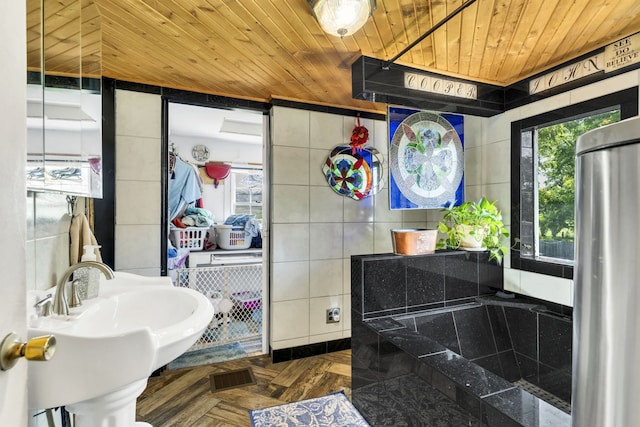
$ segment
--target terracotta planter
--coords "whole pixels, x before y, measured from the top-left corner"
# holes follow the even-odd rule
[[[416,255],[434,253],[436,245],[438,233],[438,230],[430,229],[406,228],[408,229],[392,229],[391,234],[394,253],[400,255]]]

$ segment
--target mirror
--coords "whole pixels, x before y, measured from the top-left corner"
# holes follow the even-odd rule
[[[31,190],[42,190],[44,186],[44,128],[42,124],[44,116],[43,108],[44,102],[43,83],[42,30],[42,5],[41,0],[27,0],[27,100],[27,166],[26,170],[27,176],[27,188]]]
[[[100,18],[97,7],[91,0],[27,0],[27,63],[28,67],[27,108],[27,190],[48,191],[98,198],[102,198],[102,160],[101,41]]]

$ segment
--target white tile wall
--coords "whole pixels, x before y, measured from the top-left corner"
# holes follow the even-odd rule
[[[481,182],[483,173],[483,148],[479,146],[477,147],[465,147],[464,152],[464,175],[465,183],[477,183]]]
[[[490,200],[496,200],[496,205],[502,214],[504,225],[510,225],[511,201],[511,188],[509,182],[502,182],[504,183],[489,184],[483,185],[483,195]]]
[[[342,320],[343,326],[343,338],[351,337],[351,298],[350,293],[345,294],[343,300]]]
[[[116,90],[115,98],[116,108],[116,136],[134,136],[160,139],[162,130],[161,121],[161,104],[159,95],[120,90]],[[153,156],[154,153],[147,153],[148,156]]]
[[[337,195],[335,191],[328,186],[325,181],[324,186],[315,186],[309,187],[310,191],[310,207],[309,218],[310,222],[332,222],[343,223],[344,219],[344,198]]]
[[[34,235],[36,239],[46,237],[61,235],[68,235],[71,219],[69,212],[69,208],[64,195],[52,193],[35,193],[35,210],[37,214],[34,225]]]
[[[160,210],[161,202],[160,181],[116,180],[116,223],[119,225],[160,225]]]
[[[158,139],[150,137],[141,137],[125,135],[119,135],[118,140],[118,148],[116,152],[116,159],[118,179],[133,181],[131,180],[159,182],[161,178],[161,157],[158,151]],[[127,97],[124,99],[129,99],[132,97]]]
[[[160,227],[155,225],[132,224],[130,225],[116,225],[115,236],[116,247],[115,258],[116,269],[120,271],[128,271],[132,270],[153,268],[157,269],[157,275],[160,276]]]
[[[55,286],[59,278],[69,265],[69,230],[71,217],[68,213],[68,206],[64,195],[52,193],[27,193],[27,236],[25,248],[27,289],[35,289],[44,290]]]
[[[319,222],[309,224],[310,230],[310,260],[341,259],[343,256],[343,242],[342,237],[344,228],[342,223],[323,223]]]
[[[69,237],[68,233],[53,236],[40,238],[35,241],[35,259],[37,259],[34,289],[47,289],[55,286],[65,271],[69,266]]]
[[[272,224],[271,235],[272,252],[271,257],[273,262],[296,261],[304,261],[309,260],[309,223],[304,224]]]
[[[348,258],[344,258],[343,261],[343,294],[346,294],[351,295],[351,260]]]
[[[431,209],[413,209],[409,210],[401,210],[402,216],[402,221],[405,222],[420,223],[424,223],[429,220],[430,217],[434,212],[440,215],[440,211]]]
[[[609,79],[592,84],[584,87],[578,88],[570,92],[570,97],[571,103],[578,103],[596,97],[603,96],[613,91],[617,91],[637,86],[640,84],[640,71],[636,70],[613,77]],[[614,90],[611,88],[617,88]]]
[[[486,144],[482,146],[482,184],[492,184],[509,182],[510,178],[510,139]]]
[[[519,108],[521,117],[522,118],[532,117],[543,113],[567,106],[571,104],[571,97],[569,92],[565,92],[527,105]]]
[[[520,271],[520,293],[526,295],[533,296],[545,300],[569,306],[573,306],[573,281],[556,277],[548,276],[525,271]]]
[[[330,153],[330,151],[323,149],[309,149],[309,184],[313,186],[319,186],[326,187],[326,179],[322,168]]]
[[[505,266],[504,271],[504,290],[516,293],[521,293],[520,286],[520,275],[521,271],[517,269],[512,269]]]
[[[498,115],[483,119],[482,128],[482,145],[494,142],[510,139],[511,131],[510,123],[513,121],[520,120],[522,114],[520,109],[514,109]]]
[[[334,146],[347,144],[356,123],[355,117],[316,112],[302,111],[277,106],[272,109],[272,194],[273,212],[271,236],[271,316],[272,320],[271,347],[275,349],[351,337],[350,300],[350,255],[392,251],[389,229],[410,226],[424,227],[428,223],[426,210],[406,211],[390,211],[388,190],[385,186],[378,195],[358,201],[338,195],[326,183],[321,167]],[[361,119],[361,124],[369,129],[369,145],[377,148],[384,157],[388,155],[387,122]],[[326,309],[338,305],[342,310],[342,320],[336,324],[326,324]],[[386,177],[388,161],[383,166]],[[308,174],[303,173],[305,166],[309,170]]]
[[[350,198],[344,198],[343,204],[344,210],[344,223],[359,222],[374,222],[374,197],[370,197],[357,201]]]
[[[160,251],[161,185],[161,99],[159,95],[120,90],[116,90],[115,99],[116,111],[116,207],[115,242],[115,269],[150,276],[160,276],[161,255]]]
[[[509,247],[508,246],[507,251],[507,252],[503,259],[503,265],[505,269],[510,269],[511,267],[511,250],[513,250]],[[511,236],[511,226],[506,224],[506,228],[510,236]]]
[[[277,146],[298,147],[309,148],[312,137],[310,132],[311,122],[310,117],[312,113],[317,117],[322,113],[315,113],[305,110],[282,107],[272,108],[272,130],[273,138],[272,145]],[[319,130],[315,125],[314,129],[318,134],[327,130]],[[318,124],[322,119],[318,118],[313,120]],[[322,137],[314,134],[313,137]]]
[[[410,224],[399,222],[376,222],[374,225],[374,249],[373,253],[388,253],[393,252],[393,247],[391,237],[391,231],[389,230],[408,227],[415,228],[423,228],[420,226],[414,227]]]
[[[298,185],[273,185],[271,189],[272,193],[272,215],[271,217],[272,223],[308,223],[310,215],[310,187]]]
[[[156,277],[160,276],[160,268],[134,268],[125,270],[129,273],[136,274],[142,276],[152,277]]]
[[[343,243],[344,257],[349,259],[352,255],[373,254],[373,241],[374,223],[351,223],[349,224],[345,224],[344,231],[344,239]]]
[[[484,189],[482,185],[473,185],[465,181],[465,200],[470,201],[478,201],[484,193]]]
[[[310,147],[322,149],[326,152],[325,148],[348,143],[352,127],[349,130],[348,137],[345,137],[344,128],[344,121],[342,116],[327,113],[313,112],[308,112],[309,116],[309,133]]]
[[[278,341],[304,338],[308,340],[310,329],[310,317],[309,312],[310,299],[305,299],[271,302],[272,313],[271,332],[272,346],[275,348],[284,348],[274,346]]]
[[[388,188],[383,188],[373,197],[374,211],[374,218],[375,222],[402,222],[403,218],[403,210],[389,210],[389,192]]]
[[[467,149],[477,147],[482,144],[482,131],[483,119],[479,117],[469,116],[464,116],[464,137],[465,135],[464,143],[465,153]]]
[[[272,270],[271,283],[273,284],[270,297],[272,301],[280,301],[306,299],[310,298],[310,262],[305,260],[297,262],[276,262],[272,264]]]
[[[310,149],[274,145],[272,148],[272,170],[271,181],[272,185],[286,184],[287,185],[309,185],[309,180],[310,162],[309,164],[310,153]]]
[[[386,121],[374,121],[373,129],[369,128],[370,132],[370,139],[369,144],[378,150],[384,158],[388,158],[388,152],[389,142],[387,138],[388,130],[388,126]],[[388,162],[385,162],[385,168],[388,164]]]
[[[335,296],[343,294],[343,261],[341,257],[340,259],[314,260],[310,262],[310,273],[309,277],[310,289],[310,298]]]

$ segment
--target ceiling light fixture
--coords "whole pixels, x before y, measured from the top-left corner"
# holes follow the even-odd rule
[[[346,35],[351,35],[358,31],[365,23],[377,6],[377,0],[308,0],[310,6],[317,20],[324,31],[329,34],[343,38]]]

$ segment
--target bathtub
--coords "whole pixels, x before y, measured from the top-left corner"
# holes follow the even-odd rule
[[[425,311],[368,319],[356,324],[352,340],[354,368],[353,398],[355,404],[372,425],[433,425],[434,420],[456,420],[442,425],[463,426],[488,426],[570,427],[572,321],[570,315],[559,313],[526,299],[504,299],[493,296],[479,296],[473,302]],[[385,407],[391,400],[398,414],[405,414],[406,421],[391,420],[383,415],[393,409]],[[457,406],[452,409],[437,397],[425,397],[432,388],[437,390]],[[396,398],[399,394],[416,387],[422,390],[410,397]],[[378,350],[373,363],[372,354],[374,344]],[[424,406],[421,401],[430,399],[434,402]],[[441,412],[428,413],[434,406]],[[403,408],[404,402],[412,399],[412,403]]]

